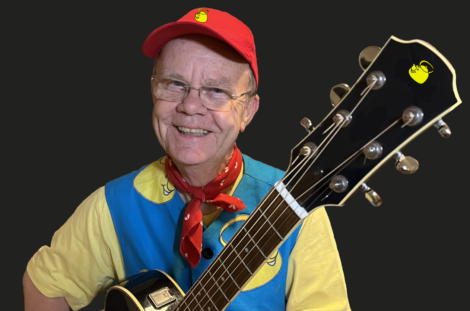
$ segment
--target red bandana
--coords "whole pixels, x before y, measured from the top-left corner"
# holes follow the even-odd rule
[[[209,202],[217,206],[221,207],[228,212],[234,212],[242,210],[246,207],[240,199],[221,193],[221,191],[230,186],[236,181],[240,173],[242,164],[242,155],[234,143],[234,149],[232,157],[227,166],[220,175],[204,187],[193,187],[184,181],[168,154],[166,157],[165,166],[166,173],[173,184],[178,190],[191,194],[193,198],[187,206],[185,213],[180,244],[180,252],[188,261],[192,268],[196,267],[200,261],[202,246],[202,234],[203,230],[202,219],[202,214],[200,208],[202,202]]]

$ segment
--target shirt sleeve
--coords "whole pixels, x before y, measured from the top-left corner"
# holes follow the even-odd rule
[[[93,298],[109,286],[116,279],[122,281],[125,277],[124,266],[119,244],[105,196],[105,186],[97,190],[81,203],[74,213],[60,229],[53,236],[50,247],[46,246],[41,247],[31,259],[28,264],[27,269],[28,274],[35,285],[41,293],[48,297],[65,297],[70,307],[74,310],[78,310],[89,304]]]
[[[341,263],[331,226],[326,211],[324,207],[320,207],[307,217],[303,223],[295,245],[289,258],[289,263],[286,287],[287,311],[311,310],[320,311],[350,311],[345,281]]]

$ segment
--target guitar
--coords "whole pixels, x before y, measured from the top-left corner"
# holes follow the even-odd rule
[[[358,58],[364,72],[352,87],[342,84],[332,88],[330,96],[334,108],[315,129],[306,117],[301,122],[309,133],[291,152],[290,164],[283,179],[275,185],[197,281],[185,295],[176,283],[162,271],[154,270],[139,274],[122,284],[109,289],[106,296],[105,311],[201,310],[216,311],[224,310],[252,278],[271,254],[310,213],[322,206],[343,206],[352,195],[359,191],[363,192],[372,205],[379,206],[382,202],[378,194],[366,184],[372,175],[391,158],[395,158],[397,170],[405,174],[412,174],[419,168],[418,161],[401,153],[402,148],[431,126],[435,126],[443,137],[450,137],[450,129],[441,118],[461,103],[456,87],[456,74],[449,61],[428,43],[420,40],[404,41],[392,36],[382,49],[375,47],[366,48]]]

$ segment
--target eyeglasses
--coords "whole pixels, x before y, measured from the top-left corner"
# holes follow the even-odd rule
[[[189,94],[191,89],[197,90],[202,103],[207,109],[217,111],[230,111],[233,107],[232,101],[248,94],[252,94],[252,90],[238,95],[231,94],[230,92],[219,87],[202,86],[198,88],[192,87],[187,83],[176,79],[163,77],[154,75],[152,78],[152,84],[154,88],[154,94],[156,98],[171,102],[182,102]]]

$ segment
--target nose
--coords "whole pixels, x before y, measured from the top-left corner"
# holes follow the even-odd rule
[[[198,114],[205,115],[208,111],[206,107],[203,105],[199,90],[193,87],[190,87],[188,95],[187,95],[183,100],[177,107],[178,112],[184,113],[189,115],[193,115]]]

